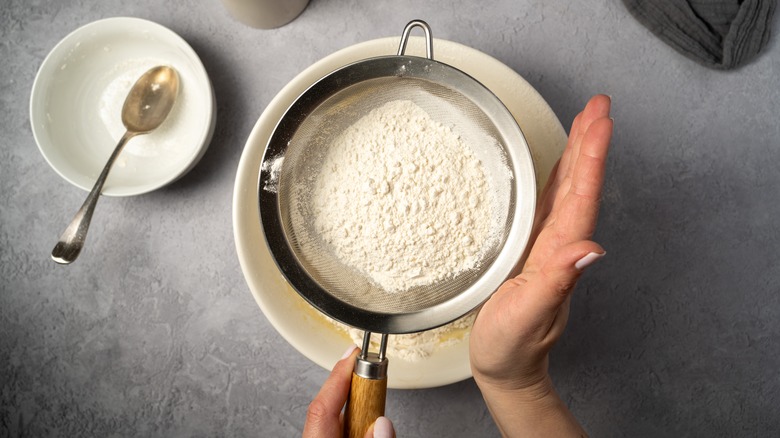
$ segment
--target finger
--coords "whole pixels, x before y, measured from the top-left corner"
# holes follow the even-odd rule
[[[574,141],[580,136],[579,131],[583,114],[581,111],[573,120],[566,146],[560,160],[561,160],[561,164],[560,169],[562,169],[558,174],[555,182],[559,185],[568,173],[569,166],[573,165],[572,155],[572,151],[574,148]]]
[[[342,436],[342,427],[340,417],[341,411],[347,400],[349,392],[356,354],[359,350],[353,345],[336,364],[317,395],[310,404],[307,413],[306,421],[303,433],[303,438],[310,438],[326,436]]]
[[[571,152],[572,162],[566,168],[568,172],[566,176],[571,176],[573,170],[576,162],[576,157],[578,156],[583,137],[590,127],[593,122],[601,118],[608,117],[611,105],[611,100],[608,96],[599,94],[594,96],[590,99],[581,113],[579,122],[575,129],[574,124],[570,134]]]
[[[380,417],[370,426],[365,435],[364,438],[395,438],[395,434],[394,427],[391,421],[385,417]]]
[[[549,213],[552,206],[553,199],[554,201],[557,184],[556,179],[562,164],[562,158],[556,162],[551,171],[545,186],[541,192],[537,205],[537,212],[535,216],[535,226],[540,219],[544,219]]]
[[[568,184],[573,177],[580,154],[581,145],[587,132],[595,121],[609,116],[611,104],[611,99],[605,95],[597,95],[592,97],[586,105],[583,111],[575,118],[569,138],[565,155],[567,159],[564,168],[565,172],[559,172],[559,194],[565,193],[568,189]]]
[[[573,290],[584,269],[602,258],[606,253],[602,247],[595,242],[584,240],[563,246],[555,251],[540,268],[538,272],[525,272],[520,276],[525,278],[523,304],[521,311],[525,314],[535,315],[544,315],[547,322],[546,329],[541,331],[544,335],[549,331],[559,310]]]
[[[534,243],[523,268],[535,272],[557,248],[568,243],[590,238],[595,230],[606,164],[606,160],[612,134],[613,122],[610,118],[602,118],[593,122],[582,139],[578,160],[575,165],[577,169],[573,174],[570,182],[566,182],[567,188],[563,186],[558,187],[555,202],[548,217],[542,219],[540,226],[535,232],[543,232]]]
[[[569,187],[556,212],[556,227],[559,235],[564,236],[565,241],[575,241],[590,238],[595,229],[605,171],[607,155],[614,122],[606,117],[593,122],[583,137],[581,148]]]
[[[596,95],[590,99],[583,111],[578,114],[574,120],[568,137],[567,144],[561,157],[553,168],[543,191],[542,199],[554,198],[558,188],[566,178],[571,178],[584,134],[592,123],[594,121],[608,116],[611,104],[611,99],[605,95]]]
[[[606,160],[613,129],[613,120],[609,118],[601,118],[594,121],[584,135],[572,178],[572,189],[575,193],[592,197],[598,197],[600,193],[603,179]]]

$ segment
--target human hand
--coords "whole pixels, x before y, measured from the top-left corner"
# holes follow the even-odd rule
[[[309,406],[303,433],[303,438],[339,438],[343,436],[343,417],[342,410],[347,400],[350,389],[352,374],[356,358],[360,351],[356,346],[352,346],[345,353],[341,360],[337,362],[329,376]],[[386,417],[380,417],[367,431],[365,438],[392,438],[396,435],[392,424]]]
[[[602,94],[593,97],[573,122],[566,149],[554,168],[538,202],[530,251],[520,274],[504,283],[484,305],[477,316],[470,336],[470,358],[473,375],[502,431],[510,427],[502,427],[502,421],[508,425],[507,415],[513,416],[512,410],[520,409],[517,403],[545,401],[561,407],[548,376],[548,353],[563,332],[568,318],[570,295],[583,269],[603,256],[605,252],[601,246],[589,240],[595,230],[608,149],[614,122],[609,118],[610,98]]]

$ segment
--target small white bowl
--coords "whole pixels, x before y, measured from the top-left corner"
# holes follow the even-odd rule
[[[215,121],[215,100],[212,87],[204,67],[194,50],[178,35],[159,24],[138,18],[118,17],[95,21],[72,32],[56,45],[42,63],[33,85],[30,106],[30,117],[33,134],[41,152],[53,169],[69,182],[85,190],[90,190],[125,129],[121,121],[121,111],[126,95],[136,80],[148,69],[157,65],[170,65],[178,71],[180,79],[180,93],[168,118],[156,131],[130,139],[107,178],[102,194],[112,196],[131,196],[149,192],[171,183],[189,171],[202,157],[212,137]]]

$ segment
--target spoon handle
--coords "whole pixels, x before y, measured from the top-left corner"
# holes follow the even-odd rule
[[[127,131],[119,141],[90,192],[85,201],[59,239],[52,252],[51,256],[54,261],[61,264],[70,264],[77,258],[84,244],[94,210],[101,193],[103,186],[113,164],[127,142],[127,141],[139,133]]]

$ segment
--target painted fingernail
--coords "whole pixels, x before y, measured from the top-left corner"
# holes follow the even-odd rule
[[[341,358],[340,360],[343,360],[349,357],[356,348],[357,350],[357,346],[355,345],[351,345],[345,352]]]
[[[394,434],[394,429],[392,424],[390,420],[385,417],[378,417],[374,424],[374,432],[373,434],[374,438],[392,438]]]
[[[600,253],[590,252],[575,263],[575,268],[580,271],[584,270],[586,268],[594,263],[599,260],[606,255],[606,252]]]

